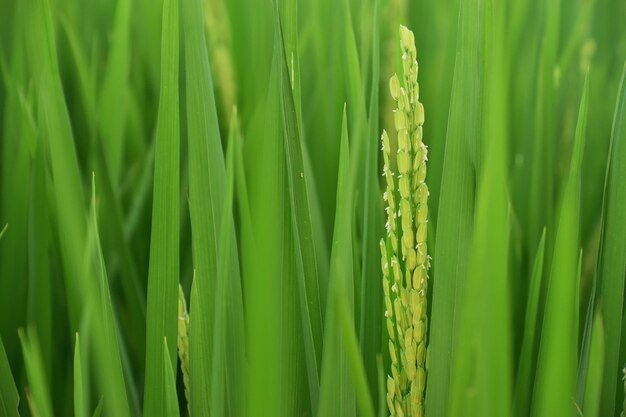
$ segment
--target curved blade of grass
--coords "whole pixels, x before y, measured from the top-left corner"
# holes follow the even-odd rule
[[[19,417],[18,409],[19,401],[19,396],[12,374],[2,339],[0,337],[0,415],[4,417]],[[6,225],[2,231],[3,233],[6,229]],[[1,239],[2,233],[1,232],[0,237]]]
[[[577,283],[579,250],[580,185],[588,102],[588,75],[587,75],[581,100],[576,129],[574,146],[569,173],[561,199],[556,234],[553,258],[546,297],[546,303],[539,352],[532,407],[532,415],[536,417],[546,417],[574,412],[573,396],[575,387],[578,351],[578,287]]]
[[[525,314],[523,336],[514,394],[514,402],[513,407],[517,416],[528,416],[528,412],[530,408],[530,402],[532,390],[532,382],[534,379],[538,341],[536,335],[538,326],[541,322],[538,316],[538,311],[540,294],[544,265],[546,232],[544,228],[535,256],[531,276]]]
[[[21,342],[25,368],[30,388],[30,403],[31,411],[38,417],[53,417],[53,411],[49,388],[47,384],[47,380],[36,334],[31,328],[26,332],[22,329],[18,329],[18,334]]]
[[[128,93],[130,58],[130,32],[131,0],[117,0],[114,24],[112,32],[110,52],[108,58],[102,88],[100,92],[98,107],[98,117],[101,140],[107,145],[103,147],[105,153],[110,176],[113,184],[117,184],[123,158],[125,124],[128,111],[126,107],[128,100]]]
[[[346,348],[348,343],[341,331],[339,312],[341,296],[347,305],[349,326],[354,326],[354,299],[352,229],[352,189],[350,185],[350,155],[349,150],[346,112],[344,106],[344,113],[342,125],[337,192],[337,201],[331,258],[328,301],[326,313],[320,388],[320,400],[318,412],[318,417],[329,416],[356,416],[355,388],[349,367],[348,353]]]
[[[602,237],[597,269],[599,280],[602,314],[604,322],[605,341],[604,364],[600,415],[613,415],[617,408],[615,392],[621,392],[620,375],[618,371],[621,364],[619,360],[620,344],[624,343],[621,333],[623,317],[624,278],[626,269],[626,224],[623,219],[626,211],[626,191],[622,180],[626,177],[626,65],[625,65],[619,87],[611,137],[604,190]]]
[[[146,363],[144,401],[144,416],[149,417],[167,416],[167,381],[163,371],[164,362],[168,359],[172,370],[176,364],[177,314],[179,262],[179,148],[180,133],[179,126],[179,99],[178,88],[179,74],[179,7],[178,0],[164,0],[163,5],[163,14],[161,60],[161,84],[158,116],[157,121],[153,205],[147,303],[146,351]],[[163,341],[164,336],[170,345],[166,353]]]
[[[435,248],[432,307],[430,328],[438,330],[430,333],[429,351],[430,355],[428,384],[426,390],[426,415],[445,416],[449,399],[450,369],[456,338],[456,325],[460,316],[459,301],[464,299],[464,291],[473,220],[474,188],[472,162],[467,150],[471,143],[477,141],[480,104],[479,93],[479,62],[476,52],[479,48],[479,29],[478,8],[466,1],[461,1],[456,58],[445,149],[437,225],[437,236]]]
[[[318,402],[319,392],[319,377],[320,355],[322,347],[322,321],[319,290],[319,281],[315,248],[315,239],[313,233],[307,184],[303,159],[303,144],[300,130],[297,106],[299,90],[294,84],[295,70],[289,71],[287,52],[279,15],[275,7],[275,22],[281,53],[281,105],[282,119],[285,138],[284,145],[289,199],[296,269],[298,279],[297,283],[301,326],[304,345],[310,402],[314,411]],[[296,48],[292,38],[291,42]]]

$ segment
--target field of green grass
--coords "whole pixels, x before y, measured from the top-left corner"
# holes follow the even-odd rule
[[[0,0],[0,417],[181,417],[626,417],[625,381],[626,345],[626,1],[617,0]]]

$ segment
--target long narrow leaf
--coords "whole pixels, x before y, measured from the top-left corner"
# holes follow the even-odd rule
[[[154,189],[147,304],[146,351],[146,365],[143,415],[147,417],[167,416],[166,399],[167,381],[163,373],[166,353],[162,338],[166,337],[169,348],[169,362],[173,370],[176,364],[177,317],[179,259],[179,117],[178,71],[179,63],[179,5],[177,0],[164,0],[163,5],[161,88],[156,134]]]
[[[620,365],[619,360],[620,345],[624,343],[621,335],[623,311],[624,277],[626,273],[626,224],[623,219],[626,211],[626,191],[622,181],[626,176],[626,65],[623,71],[614,115],[610,149],[608,158],[604,192],[602,237],[598,263],[598,268],[602,316],[604,321],[605,345],[602,391],[600,415],[613,415],[620,402],[615,399],[616,387],[621,388],[619,369]]]
[[[479,100],[479,64],[476,52],[479,48],[479,30],[478,7],[466,0],[461,2],[454,76],[448,123],[439,206],[437,217],[437,237],[435,248],[432,308],[430,329],[438,329],[430,333],[430,351],[429,378],[426,390],[426,415],[444,416],[447,412],[452,355],[458,340],[455,336],[457,323],[461,313],[458,306],[463,298],[465,284],[473,218],[474,192],[472,161],[468,149],[471,143],[478,141]]]
[[[354,383],[349,369],[348,356],[345,348],[349,342],[345,340],[340,330],[339,306],[342,301],[347,305],[349,325],[353,326],[354,296],[353,282],[352,245],[352,193],[350,177],[350,159],[348,143],[347,118],[344,110],[340,150],[340,159],[337,190],[337,203],[331,260],[328,300],[325,323],[324,346],[320,390],[320,402],[318,412],[319,417],[334,415],[347,417],[356,416],[356,403]],[[345,298],[340,302],[340,297]]]
[[[577,277],[579,252],[578,246],[579,236],[580,194],[581,168],[584,145],[588,100],[588,77],[587,77],[581,101],[569,174],[561,199],[553,258],[550,275],[539,351],[537,372],[532,407],[532,415],[536,417],[545,417],[574,412],[573,398],[576,379],[578,344],[578,306],[576,302],[578,295]]]

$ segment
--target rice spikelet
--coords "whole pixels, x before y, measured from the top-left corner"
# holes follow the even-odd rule
[[[191,415],[190,408],[190,389],[189,366],[189,318],[184,293],[182,287],[179,283],[178,319],[178,337],[177,342],[178,348],[178,352],[183,379],[186,399],[188,411],[188,415]]]
[[[427,312],[426,299],[428,272],[430,261],[427,252],[428,187],[425,182],[426,174],[427,148],[422,141],[422,128],[424,121],[424,109],[419,100],[418,70],[413,32],[400,25],[400,44],[402,51],[403,75],[402,80],[396,75],[392,76],[389,83],[391,96],[398,106],[393,113],[398,145],[396,160],[397,173],[392,172],[390,138],[385,130],[382,134],[382,146],[384,162],[383,172],[386,182],[385,200],[387,204],[387,238],[380,241],[386,323],[389,337],[389,350],[391,361],[391,369],[387,381],[387,404],[391,416],[420,417],[424,416],[424,395],[426,380],[426,352]]]

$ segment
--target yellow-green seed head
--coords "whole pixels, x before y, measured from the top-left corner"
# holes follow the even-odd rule
[[[426,301],[429,261],[427,248],[428,188],[425,182],[426,174],[427,149],[423,142],[424,107],[419,101],[418,68],[414,35],[408,28],[400,25],[400,44],[402,56],[402,77],[395,74],[389,80],[389,92],[396,105],[393,115],[398,149],[392,154],[388,133],[384,130],[381,137],[384,164],[383,171],[386,187],[383,197],[386,204],[386,221],[387,239],[380,242],[386,324],[389,338],[389,352],[392,362],[387,385],[387,402],[391,416],[424,417],[424,389],[426,381],[427,330]],[[392,171],[392,162],[395,162],[396,171]],[[395,161],[390,160],[395,154]]]

